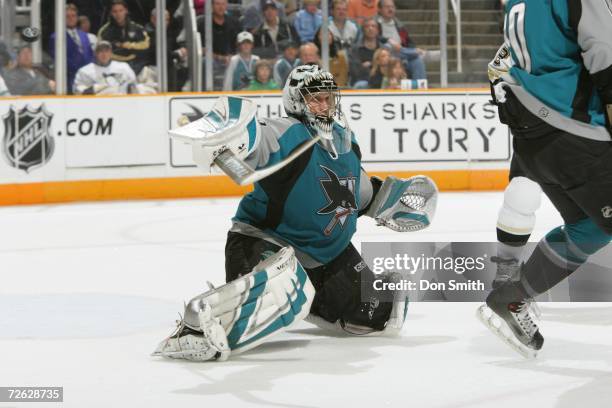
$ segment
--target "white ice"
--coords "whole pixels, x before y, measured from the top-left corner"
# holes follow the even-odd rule
[[[545,348],[536,361],[526,361],[487,331],[475,318],[476,303],[412,303],[402,336],[397,339],[328,337],[307,323],[225,363],[192,363],[151,358],[149,354],[172,329],[184,301],[204,290],[206,281],[224,282],[224,242],[230,218],[235,210],[237,199],[204,200],[156,201],[13,207],[0,208],[0,386],[64,386],[64,404],[42,404],[46,406],[79,407],[407,407],[608,407],[612,396],[612,304],[543,304],[542,331],[546,338]],[[355,241],[488,241],[495,240],[495,219],[502,197],[501,193],[442,193],[436,220],[430,229],[419,233],[399,235],[375,226],[371,220],[361,219]],[[538,213],[535,241],[562,221],[547,200]],[[0,404],[0,408],[27,404]]]

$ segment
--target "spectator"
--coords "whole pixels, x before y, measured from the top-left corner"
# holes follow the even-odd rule
[[[292,24],[295,17],[296,12],[298,11],[297,2],[296,0],[278,0],[278,3],[282,4],[284,6],[285,16],[286,20]]]
[[[348,84],[348,59],[345,50],[339,50],[338,44],[330,30],[328,31],[329,41],[329,72],[333,74],[336,84],[340,87],[346,87]],[[321,27],[317,32],[314,43],[321,50],[322,36]]]
[[[249,32],[254,33],[257,28],[263,23],[263,9],[265,4],[267,0],[253,0],[249,5],[245,5],[244,12],[241,23],[244,30]],[[278,12],[279,18],[286,19],[285,7],[283,3],[275,0]]]
[[[1,40],[0,41],[0,74],[4,73],[3,72],[3,69],[8,66],[8,65],[12,60],[13,58],[6,43]]]
[[[165,11],[166,30],[167,34],[166,39],[167,49],[168,91],[179,91],[187,78],[187,70],[183,65],[178,65],[187,61],[187,50],[184,45],[179,43],[173,29],[174,22],[171,18],[169,11]],[[151,43],[147,55],[146,66],[155,71],[155,77],[157,77],[157,58],[156,36],[157,24],[157,12],[155,7],[151,12],[150,16],[150,20],[145,26],[145,30],[150,39]],[[141,78],[147,77],[151,78],[151,72],[146,75],[139,75],[139,83]],[[152,83],[149,79],[147,82]],[[179,63],[175,65],[175,61]]]
[[[396,8],[393,0],[380,0],[379,7],[379,14],[376,18],[379,25],[380,34],[383,42],[386,42],[386,46],[390,48],[396,56],[402,59],[413,80],[426,79],[426,73],[424,59],[425,51],[417,47],[411,40],[405,27],[400,24],[396,17]]]
[[[237,36],[240,31],[240,24],[236,19],[226,14],[228,5],[227,0],[212,0],[212,14],[213,22],[212,27],[213,75],[215,78],[215,89],[222,87],[224,75],[230,62],[231,57],[236,53],[236,42]],[[198,31],[201,37],[202,46],[205,47],[205,36],[204,15],[198,17],[197,24]]]
[[[301,46],[299,50],[299,54],[300,64],[313,64],[320,65],[320,61],[319,50],[317,46],[313,43],[306,43]]]
[[[225,74],[225,79],[223,89],[225,91],[238,90],[243,89],[249,85],[253,77],[255,63],[259,61],[259,57],[252,54],[254,40],[252,34],[247,31],[243,31],[237,35],[238,54],[231,57],[229,65]]]
[[[275,63],[273,72],[273,76],[274,80],[279,86],[282,89],[290,72],[296,67],[300,65],[300,61],[297,57],[298,53],[298,44],[294,42],[288,42],[284,43],[283,56]]]
[[[77,8],[81,16],[87,16],[91,24],[90,31],[82,31],[87,32],[91,32],[95,35],[103,24],[103,19],[107,18],[110,1],[108,0],[68,0],[67,3],[74,4]],[[45,10],[44,5],[43,6],[43,10]],[[93,49],[92,54],[93,56],[94,50]]]
[[[97,44],[97,37],[93,34],[90,33],[91,28],[91,24],[89,18],[86,16],[82,15],[78,17],[78,28],[86,34],[88,38],[92,48],[92,53],[95,49],[95,45]]]
[[[271,59],[275,59],[279,56],[280,52],[278,44],[282,41],[299,41],[299,38],[293,26],[284,20],[280,19],[278,15],[277,4],[272,0],[266,0],[263,8],[264,22],[257,29],[254,34],[255,42],[255,49],[254,53],[262,58]]]
[[[304,0],[304,8],[297,13],[295,18],[294,25],[302,43],[313,42],[315,35],[322,23],[322,17],[321,10],[318,8],[319,0]]]
[[[329,24],[329,31],[334,35],[334,40],[337,44],[339,50],[343,50],[348,49],[356,42],[359,35],[359,27],[352,21],[347,19],[347,13],[348,5],[347,0],[333,0],[332,18]]]
[[[390,52],[387,48],[380,48],[375,51],[373,56],[371,68],[368,81],[370,89],[381,89],[382,87],[383,79],[387,76],[387,72],[389,63],[391,57]]]
[[[205,0],[194,0],[194,7],[196,14],[196,15],[200,15],[204,14],[205,2]]]
[[[382,89],[401,89],[401,84],[402,80],[409,78],[408,77],[403,64],[401,60],[397,58],[391,58],[388,64],[387,75],[383,78],[382,85]]]
[[[0,97],[6,96],[10,96],[11,95],[1,74],[0,77]]]
[[[354,21],[361,26],[366,19],[375,17],[378,11],[377,7],[376,0],[348,0],[348,17]]]
[[[113,0],[111,4],[111,15],[108,22],[99,30],[98,35],[99,40],[107,41],[112,44],[112,57],[114,61],[127,62],[137,75],[147,63],[147,55],[150,45],[150,38],[142,26],[130,20],[127,6],[124,0]]]
[[[112,46],[108,41],[100,40],[96,46],[95,53],[96,61],[83,67],[77,72],[74,84],[73,89],[76,94],[126,94],[132,92],[136,84],[136,76],[130,65],[124,62],[112,60]]]
[[[77,71],[82,67],[94,61],[94,53],[88,35],[77,27],[78,23],[78,10],[76,6],[72,4],[66,4],[66,22],[67,30],[66,38],[67,74],[68,88],[70,88],[74,80]],[[52,58],[55,59],[55,32],[50,36],[50,53]]]
[[[17,65],[13,68],[5,71],[4,77],[8,88],[12,95],[41,95],[53,93],[55,89],[55,83],[33,67],[32,52],[30,46],[24,46],[18,51],[17,58]]]
[[[255,75],[246,90],[252,90],[256,91],[261,90],[277,90],[279,86],[272,78],[272,68],[270,64],[267,60],[259,60],[255,66]]]
[[[374,52],[383,46],[379,38],[379,26],[373,18],[364,20],[363,27],[363,37],[360,43],[356,44],[351,50],[349,71],[351,85],[357,89],[366,89],[369,85],[369,73],[371,69]]]

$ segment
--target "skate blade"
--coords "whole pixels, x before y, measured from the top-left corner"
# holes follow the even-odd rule
[[[505,321],[502,319],[489,308],[485,305],[481,305],[477,310],[477,317],[487,328],[501,340],[515,351],[525,358],[528,359],[535,359],[539,351],[529,348],[519,341],[518,341]]]

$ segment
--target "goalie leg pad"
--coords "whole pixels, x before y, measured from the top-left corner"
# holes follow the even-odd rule
[[[434,181],[428,177],[420,175],[405,179],[399,179],[393,176],[386,177],[372,204],[366,214],[376,220],[379,225],[383,225],[398,232],[415,231],[428,227],[433,219],[436,209],[438,189]]]
[[[304,269],[297,260],[292,248],[285,247],[255,266],[252,272],[224,285],[204,293],[191,300],[185,307],[185,316],[181,323],[184,328],[176,337],[181,338],[181,334],[201,336],[203,332],[206,338],[206,329],[201,320],[202,312],[210,308],[211,320],[219,323],[210,329],[215,333],[220,327],[226,337],[227,349],[236,354],[250,349],[265,341],[271,336],[305,318],[309,311],[314,295],[314,289]],[[229,353],[220,355],[225,358]],[[219,339],[223,336],[217,336],[213,339]],[[200,350],[200,353],[209,354]],[[190,346],[195,342],[190,341]],[[195,346],[201,346],[201,342]]]

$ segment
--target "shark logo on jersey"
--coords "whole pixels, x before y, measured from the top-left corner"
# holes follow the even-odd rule
[[[348,217],[352,214],[357,211],[357,207],[355,197],[355,190],[356,178],[351,176],[340,178],[330,169],[322,165],[319,166],[328,177],[320,179],[320,183],[328,202],[324,207],[318,210],[317,214],[322,215],[334,214],[333,215],[323,233],[329,237],[338,223],[343,228]]]

